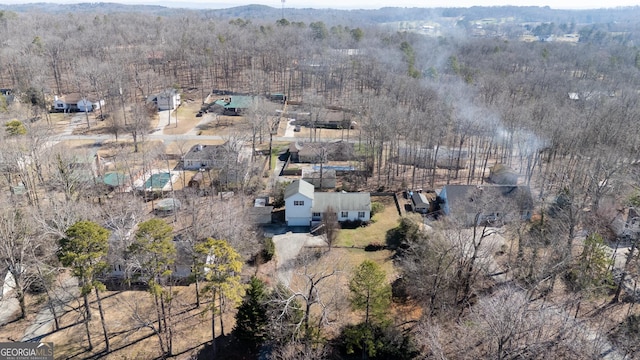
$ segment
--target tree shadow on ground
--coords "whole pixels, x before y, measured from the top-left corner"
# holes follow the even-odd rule
[[[396,250],[406,248],[407,244],[407,240],[416,238],[418,234],[419,230],[419,226],[415,223],[410,220],[403,218],[398,226],[387,231],[385,237],[387,248],[391,250]]]
[[[388,230],[385,237],[387,248],[393,250],[397,249],[401,244],[403,240],[403,234],[401,230],[397,227]]]
[[[218,336],[216,340],[217,350],[216,359],[234,360],[243,360],[256,359],[257,355],[241,344],[231,335],[224,336]],[[209,341],[198,353],[196,357],[197,360],[206,360],[214,358],[213,356],[211,343]]]

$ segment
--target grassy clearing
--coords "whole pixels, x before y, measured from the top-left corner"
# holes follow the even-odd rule
[[[337,325],[335,329],[350,323],[356,323],[362,320],[362,312],[353,312],[348,304],[348,284],[355,269],[365,260],[370,260],[380,265],[386,273],[389,284],[397,278],[397,273],[393,267],[392,252],[388,250],[373,252],[366,252],[362,249],[352,248],[334,248],[330,250],[324,249],[305,249],[301,255],[307,257],[306,263],[306,273],[315,275],[326,274],[336,270],[335,276],[328,279],[318,288],[320,298],[327,302],[333,301],[344,306],[337,306],[333,313]],[[298,267],[294,272],[291,283],[291,289],[301,290],[308,286],[308,280],[305,276],[301,276],[305,271],[302,267]],[[326,334],[330,337],[338,335],[337,333],[331,333],[331,329],[325,328]]]
[[[358,248],[337,248],[332,250],[324,256],[334,259],[342,259],[345,269],[350,272],[364,261],[369,260],[373,261],[379,264],[386,273],[389,280],[395,279],[395,271],[392,259],[393,252],[389,250],[385,250],[373,252],[369,252]]]
[[[399,222],[400,216],[399,216],[392,198],[390,197],[372,197],[372,202],[382,202],[385,206],[384,211],[373,216],[373,222],[368,226],[355,229],[344,229],[340,230],[336,245],[348,247],[363,247],[371,243],[385,243],[385,238],[387,231],[397,226]]]
[[[244,117],[238,116],[234,116],[218,115],[211,121],[198,127],[200,131],[199,135],[211,135],[228,136],[232,134],[238,134],[248,130],[249,126],[247,121]]]

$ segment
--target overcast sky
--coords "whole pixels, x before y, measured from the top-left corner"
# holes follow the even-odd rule
[[[544,0],[412,0],[285,0],[284,6],[288,8],[324,8],[347,9],[376,9],[384,7],[458,7],[511,5],[524,6],[549,6],[555,9],[589,9],[608,8],[624,6],[640,6],[640,0],[612,0],[608,1],[582,0],[558,0],[554,1]],[[9,4],[41,2],[64,3],[97,2],[111,2],[131,4],[153,4],[172,7],[207,8],[226,8],[244,5],[255,4],[267,5],[273,7],[280,8],[282,4],[281,0],[175,0],[170,2],[160,0],[51,0],[0,0],[0,3]]]
[[[640,0],[613,0],[609,1],[581,0],[558,0],[554,1],[544,0],[439,0],[338,0],[285,0],[285,7],[292,7],[299,8],[303,7],[324,8],[356,9],[358,8],[375,9],[388,6],[397,7],[460,7],[483,6],[515,5],[520,6],[548,6],[559,9],[590,9],[607,7],[628,6],[633,6],[640,5]],[[278,7],[282,7],[281,0],[256,0],[254,1],[246,1],[245,3],[256,3]],[[200,3],[202,0],[192,0],[191,1]],[[243,1],[235,1],[239,3]],[[203,0],[202,3],[207,3]]]

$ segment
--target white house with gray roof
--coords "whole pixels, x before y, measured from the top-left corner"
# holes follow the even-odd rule
[[[154,103],[157,107],[159,111],[172,110],[176,109],[181,103],[181,97],[179,92],[175,88],[170,88],[163,91],[157,94],[149,96],[148,101]]]
[[[350,221],[361,221],[366,222],[370,221],[371,213],[371,201],[369,193],[348,193],[338,192],[334,193],[322,192],[314,192],[314,186],[306,181],[300,180],[296,180],[287,187],[284,194],[285,202],[285,218],[288,226],[309,226],[320,221],[324,213],[330,208],[337,214],[337,218],[339,222]]]

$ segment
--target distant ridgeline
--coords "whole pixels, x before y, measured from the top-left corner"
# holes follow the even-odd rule
[[[290,21],[314,21],[321,20],[331,24],[378,24],[402,21],[417,21],[434,20],[440,18],[462,18],[466,21],[471,21],[490,18],[511,18],[518,22],[543,22],[585,24],[624,22],[635,23],[640,16],[640,6],[583,10],[561,10],[544,7],[525,6],[521,7],[515,6],[481,7],[475,6],[470,8],[410,8],[390,7],[374,10],[353,10],[284,8],[285,18]],[[32,12],[51,13],[142,13],[163,16],[182,16],[186,14],[197,14],[205,18],[230,19],[250,19],[274,21],[282,18],[283,9],[261,5],[250,5],[219,9],[206,9],[204,4],[196,3],[178,3],[172,8],[154,5],[132,5],[94,2],[71,4],[35,3],[10,5],[0,4],[0,9],[21,13]]]

